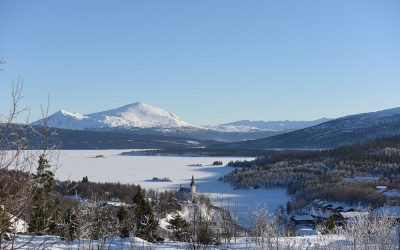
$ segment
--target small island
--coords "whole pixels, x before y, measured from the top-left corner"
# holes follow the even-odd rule
[[[222,166],[223,164],[223,162],[221,161],[214,161],[212,165],[213,166]]]
[[[165,177],[161,178],[157,177],[153,177],[150,181],[155,182],[171,182],[173,181],[169,178]]]
[[[197,167],[201,167],[204,165],[200,164],[191,164],[187,166]]]
[[[92,158],[97,158],[95,159],[101,158],[105,158],[105,156],[100,154],[95,156]]]

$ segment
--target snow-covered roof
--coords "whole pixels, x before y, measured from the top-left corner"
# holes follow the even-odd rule
[[[337,209],[342,208],[344,207],[338,204],[334,204],[332,207],[332,209]]]
[[[326,219],[329,219],[333,214],[333,213],[329,211],[325,211],[327,212],[321,213],[319,214],[318,217]]]
[[[351,210],[355,210],[353,207],[349,206],[345,207],[342,209],[342,212],[350,212]]]
[[[333,205],[331,203],[327,202],[325,203],[322,205],[320,205],[324,208],[332,207]]]
[[[298,236],[314,235],[318,235],[318,232],[314,230],[311,226],[305,225],[298,225],[297,227],[296,225],[294,232],[295,230],[295,235]]]
[[[292,217],[293,220],[300,221],[309,221],[313,220],[313,217],[309,215],[296,215]]]
[[[340,212],[340,215],[344,217],[342,218],[348,219],[352,219],[356,217],[358,217],[365,216],[369,214],[369,212],[362,212],[354,211],[352,212]]]

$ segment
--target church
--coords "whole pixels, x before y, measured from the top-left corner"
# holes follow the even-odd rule
[[[195,202],[195,198],[197,189],[196,183],[193,174],[190,185],[190,188],[181,187],[183,186],[181,184],[180,187],[178,190],[178,198],[180,202]]]

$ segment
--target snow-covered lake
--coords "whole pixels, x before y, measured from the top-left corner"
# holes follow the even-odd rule
[[[180,185],[188,187],[193,174],[196,180],[198,192],[210,194],[216,206],[221,202],[229,201],[232,205],[236,206],[237,212],[243,225],[248,225],[248,210],[253,208],[258,204],[266,203],[273,213],[279,205],[285,206],[289,198],[284,189],[235,190],[230,184],[219,181],[219,178],[232,170],[233,168],[217,166],[210,166],[215,160],[222,161],[224,165],[233,160],[250,160],[253,158],[223,157],[183,157],[145,156],[122,156],[119,154],[125,150],[61,150],[58,159],[58,163],[56,157],[54,157],[52,163],[59,166],[56,172],[56,178],[63,180],[80,180],[86,175],[90,181],[111,182],[138,184],[147,189],[155,189],[160,191],[170,189],[177,189]],[[153,177],[166,178],[171,179],[171,182],[154,182],[150,181]],[[102,155],[106,158],[93,158],[97,155]],[[200,164],[203,166],[189,166],[194,164]]]

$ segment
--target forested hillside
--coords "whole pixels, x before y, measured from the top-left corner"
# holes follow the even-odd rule
[[[290,194],[295,195],[296,199],[304,203],[316,198],[340,200],[355,204],[359,203],[380,205],[385,202],[384,198],[376,193],[373,185],[366,185],[362,183],[342,181],[344,178],[365,177],[374,177],[374,184],[384,184],[392,188],[399,187],[400,181],[400,136],[373,140],[366,143],[342,147],[330,150],[312,151],[291,150],[279,151],[268,151],[262,156],[253,161],[247,162],[231,162],[229,166],[238,167],[234,171],[224,177],[223,180],[231,183],[239,188],[257,188],[280,187],[288,188]]]

